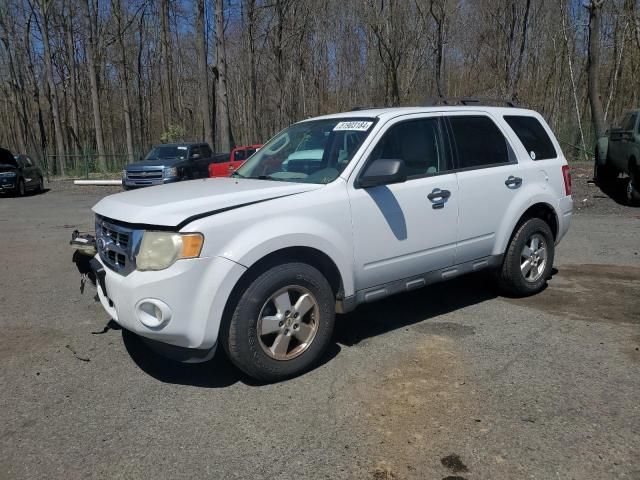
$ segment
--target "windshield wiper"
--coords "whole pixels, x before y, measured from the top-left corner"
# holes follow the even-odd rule
[[[249,178],[240,174],[236,171],[234,171],[231,175],[231,177],[245,178]]]

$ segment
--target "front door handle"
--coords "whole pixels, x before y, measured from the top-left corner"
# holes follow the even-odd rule
[[[522,178],[513,176],[511,174],[505,181],[505,185],[509,188],[513,189],[518,188],[521,186],[523,181]]]
[[[439,209],[444,207],[447,199],[451,196],[451,192],[447,190],[442,190],[436,187],[431,193],[426,196],[432,203],[432,209]]]

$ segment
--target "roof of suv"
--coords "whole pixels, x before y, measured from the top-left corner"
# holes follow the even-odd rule
[[[537,115],[535,111],[527,109],[512,107],[500,107],[476,105],[464,106],[454,106],[440,105],[438,106],[412,107],[391,107],[364,109],[360,109],[338,113],[321,116],[313,118],[315,120],[320,119],[343,118],[378,118],[386,120],[399,116],[404,115],[420,113],[443,112],[462,112],[466,111],[471,112],[490,112],[499,115],[511,115],[515,114],[522,115]],[[311,118],[306,120],[312,120]]]

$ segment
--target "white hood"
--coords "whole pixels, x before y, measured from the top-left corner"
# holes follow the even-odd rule
[[[234,178],[211,178],[207,179],[179,182],[124,192],[108,196],[97,203],[92,209],[96,214],[128,223],[176,227],[191,217],[200,217],[209,212],[228,209],[238,206],[322,188],[324,185]]]

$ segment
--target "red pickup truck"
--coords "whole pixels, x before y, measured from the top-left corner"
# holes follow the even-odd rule
[[[244,146],[238,146],[232,149],[228,160],[220,162],[209,163],[209,177],[226,177],[230,175],[238,168],[263,145],[261,144],[254,144],[256,145]]]

